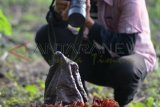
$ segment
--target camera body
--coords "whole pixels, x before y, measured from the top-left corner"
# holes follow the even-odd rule
[[[68,14],[69,19],[68,22],[68,29],[72,31],[72,33],[76,35],[79,34],[80,31],[83,27],[85,22],[86,14],[86,0],[70,0],[71,3]]]

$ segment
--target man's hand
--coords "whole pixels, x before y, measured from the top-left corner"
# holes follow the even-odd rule
[[[70,1],[64,0],[56,0],[55,3],[54,10],[61,15],[61,16],[63,20],[67,20],[68,18],[68,12],[70,4]]]
[[[87,28],[88,26],[89,30],[93,25],[95,23],[93,19],[91,17],[90,13],[91,5],[90,0],[86,0],[86,20],[85,24]]]

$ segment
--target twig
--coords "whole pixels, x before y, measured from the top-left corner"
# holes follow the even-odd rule
[[[133,102],[137,103],[142,101],[146,99],[146,97],[142,97],[140,98]]]

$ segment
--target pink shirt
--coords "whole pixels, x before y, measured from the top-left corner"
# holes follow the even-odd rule
[[[145,57],[145,61],[147,69],[148,72],[153,70],[154,66],[156,62],[156,54],[151,40],[150,31],[149,21],[148,14],[146,7],[146,5],[145,0],[97,0],[98,2],[98,19],[99,23],[105,26],[106,28],[116,32],[123,33],[135,33],[139,32],[139,34],[137,38],[135,49],[135,53],[139,54]]]

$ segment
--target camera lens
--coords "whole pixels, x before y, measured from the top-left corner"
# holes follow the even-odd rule
[[[72,26],[74,28],[79,28],[83,27],[84,23],[85,23],[86,11],[86,7],[85,0],[71,0],[71,5],[69,11],[69,22],[68,22],[70,26]]]

